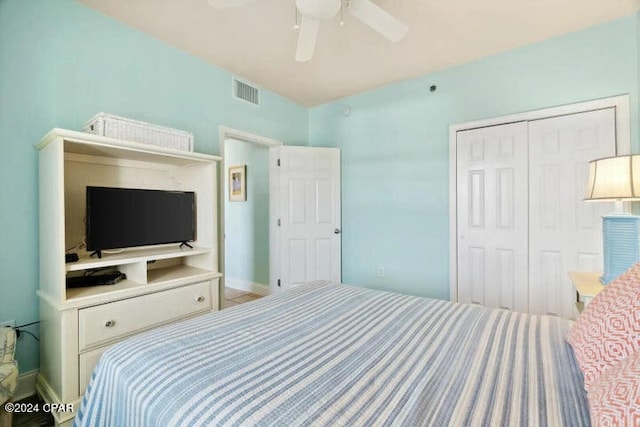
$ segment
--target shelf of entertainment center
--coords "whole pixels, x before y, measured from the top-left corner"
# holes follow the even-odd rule
[[[133,297],[142,294],[146,294],[151,291],[158,292],[187,284],[216,279],[222,276],[219,272],[183,265],[177,265],[149,270],[147,283],[142,283],[127,279],[121,281],[113,285],[105,285],[70,288],[66,289],[66,308],[84,306],[103,303],[103,302]]]
[[[195,152],[190,152],[141,143],[57,128],[53,128],[35,147],[40,150],[60,137],[64,139],[64,154],[86,156],[87,161],[92,162],[90,158],[99,159],[110,159],[132,161],[139,161],[178,166],[184,166],[202,163],[203,164],[213,161],[221,161],[222,157]]]
[[[91,257],[88,255],[81,257],[77,262],[66,264],[65,268],[67,272],[82,271],[92,269],[103,268],[142,262],[149,262],[167,259],[178,258],[208,254],[214,251],[212,248],[199,247],[189,248],[185,247],[181,248],[175,245],[169,247],[165,246],[157,248],[133,249],[128,249],[118,253],[103,253],[103,258]]]

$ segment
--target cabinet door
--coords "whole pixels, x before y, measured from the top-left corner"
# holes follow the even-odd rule
[[[584,202],[588,176],[588,161],[601,157],[616,155],[615,110],[610,108],[529,122],[530,219],[529,300],[531,313],[550,314],[568,318],[574,317],[573,308],[575,296],[567,271],[602,271],[602,241],[601,216],[613,210],[613,203]]]
[[[457,182],[458,298],[460,302],[469,302],[496,308],[504,308],[516,311],[527,311],[528,307],[528,244],[527,147],[527,122],[509,124],[461,131],[457,133]]]

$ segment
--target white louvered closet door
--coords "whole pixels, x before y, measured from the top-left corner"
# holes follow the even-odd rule
[[[479,304],[496,308],[504,308],[516,311],[527,311],[528,307],[528,248],[527,235],[528,229],[527,148],[527,122],[516,123],[457,132],[457,185],[458,293],[459,301]]]
[[[601,272],[603,264],[601,216],[613,211],[613,203],[583,202],[588,178],[588,161],[601,157],[616,155],[615,108],[599,110],[533,121],[529,122],[530,224],[529,237],[529,289],[530,313],[551,314],[572,319],[575,296],[567,272],[572,271],[584,271]]]

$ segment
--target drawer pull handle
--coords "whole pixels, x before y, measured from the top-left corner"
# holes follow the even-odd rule
[[[204,302],[205,299],[204,296],[200,296],[197,298],[197,302]]]
[[[105,327],[112,327],[114,326],[116,322],[113,320],[109,320],[105,322]]]

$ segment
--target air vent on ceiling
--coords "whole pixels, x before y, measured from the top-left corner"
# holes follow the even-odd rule
[[[236,78],[233,78],[233,92],[234,98],[247,102],[255,106],[259,106],[260,101],[259,98],[259,89],[251,85]]]

